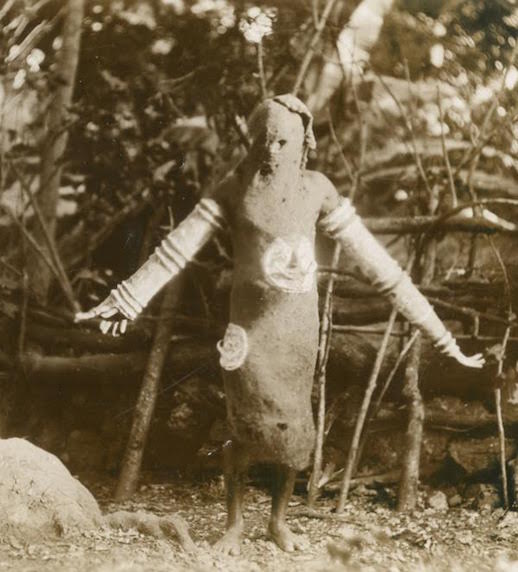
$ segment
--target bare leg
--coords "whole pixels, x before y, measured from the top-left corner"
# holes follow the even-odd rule
[[[296,550],[302,550],[307,547],[307,542],[304,538],[297,535],[290,530],[285,521],[288,504],[294,488],[296,472],[285,465],[278,466],[278,474],[277,481],[274,485],[272,493],[272,508],[270,521],[268,530],[271,537],[281,549],[288,552],[292,552]]]
[[[245,481],[249,460],[247,454],[240,445],[234,442],[229,442],[224,449],[224,473],[226,494],[227,514],[227,530],[223,537],[213,545],[215,549],[224,554],[239,555],[243,529],[243,502]]]

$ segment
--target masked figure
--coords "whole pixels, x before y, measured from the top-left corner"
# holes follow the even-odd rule
[[[340,197],[331,182],[323,174],[304,169],[308,150],[315,147],[311,113],[301,101],[289,94],[264,101],[248,121],[252,144],[248,154],[231,175],[197,205],[191,215],[166,237],[147,261],[136,273],[113,290],[108,298],[91,311],[77,316],[84,319],[99,315],[103,318],[102,331],[125,329],[125,319],[135,319],[152,297],[191,260],[197,251],[222,227],[229,228],[233,243],[234,265],[229,324],[224,337],[218,344],[227,402],[228,424],[233,437],[225,446],[225,475],[228,514],[227,531],[216,547],[225,553],[238,554],[243,529],[242,504],[246,468],[251,461],[276,463],[279,477],[273,491],[269,533],[281,548],[288,551],[303,548],[304,542],[288,529],[285,520],[287,505],[293,489],[296,471],[308,466],[314,446],[315,431],[311,403],[311,395],[318,344],[319,324],[314,251],[316,229],[341,243],[344,256],[353,261],[365,278],[377,287],[412,324],[420,328],[441,352],[470,367],[482,367],[481,355],[466,358],[427,301],[412,283],[409,277],[365,228],[349,201]]]

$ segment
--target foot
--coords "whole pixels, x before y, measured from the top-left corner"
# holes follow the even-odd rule
[[[272,539],[283,551],[288,552],[301,551],[307,549],[308,545],[307,539],[303,536],[293,533],[286,524],[274,524],[270,523],[268,530],[269,534]]]
[[[230,526],[221,539],[214,544],[214,549],[221,554],[226,555],[238,556],[241,551],[242,527],[236,526]]]

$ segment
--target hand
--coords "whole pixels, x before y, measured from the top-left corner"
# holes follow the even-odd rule
[[[482,353],[478,353],[472,356],[468,356],[464,355],[458,346],[454,346],[456,347],[446,354],[457,360],[457,362],[467,367],[480,369],[484,366],[485,360]]]
[[[75,322],[91,319],[99,316],[103,319],[100,324],[100,329],[104,335],[111,331],[112,336],[117,336],[126,332],[128,321],[136,318],[136,315],[129,315],[127,309],[119,303],[116,297],[112,293],[104,300],[99,304],[87,312],[80,312],[75,315]],[[110,321],[108,318],[112,318]]]

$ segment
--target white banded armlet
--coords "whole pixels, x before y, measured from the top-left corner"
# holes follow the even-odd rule
[[[189,216],[170,232],[144,264],[130,277],[118,285],[116,289],[112,290],[111,294],[120,306],[124,314],[134,320],[142,310],[162,287],[185,267],[187,263],[193,259],[195,255],[211,238],[216,232],[224,227],[225,221],[221,207],[214,200],[205,198],[200,201]]]
[[[409,276],[389,254],[364,225],[348,199],[341,199],[340,205],[319,221],[319,229],[327,235],[340,243],[344,254],[357,266],[366,280],[373,284],[380,293],[387,297],[402,315],[412,324],[417,327],[433,341],[435,347],[445,354],[450,356],[457,348],[456,341],[439,318],[430,304],[412,282]]]

